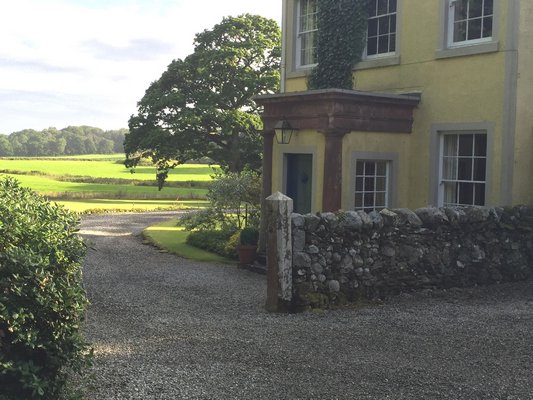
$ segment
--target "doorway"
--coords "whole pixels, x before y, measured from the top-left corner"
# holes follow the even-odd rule
[[[302,154],[292,153],[290,154],[285,154],[285,191],[287,195],[293,199],[293,206],[294,212],[301,214],[306,214],[311,212],[312,204],[312,188],[313,154]]]

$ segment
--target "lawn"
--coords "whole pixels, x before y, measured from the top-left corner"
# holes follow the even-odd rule
[[[72,211],[81,213],[92,212],[102,212],[106,211],[121,212],[139,212],[159,210],[180,209],[195,209],[205,207],[208,203],[207,201],[197,200],[182,200],[178,201],[170,200],[134,200],[104,199],[86,199],[82,200],[60,200],[54,201]]]
[[[150,181],[155,181],[155,167],[151,166],[140,166],[134,169],[128,169],[120,162],[124,157],[119,158],[108,155],[87,155],[81,156],[77,160],[72,156],[68,158],[63,157],[51,158],[34,158],[14,159],[0,158],[0,171],[19,171],[23,173],[38,172],[46,175],[57,176],[80,176],[98,178],[125,179],[130,179]],[[168,181],[177,181],[181,182],[192,181],[210,181],[214,172],[213,167],[205,164],[185,164],[177,167],[169,172]]]
[[[207,164],[187,164],[179,166],[169,172],[168,183],[162,190],[158,190],[155,175],[155,166],[140,166],[132,172],[123,165],[124,154],[112,154],[110,155],[90,155],[55,157],[15,158],[0,158],[0,177],[11,176],[18,180],[22,186],[28,187],[45,196],[64,205],[68,208],[80,212],[92,210],[135,211],[200,207],[205,206],[205,197],[208,185],[215,170]]]
[[[106,184],[82,183],[58,181],[44,176],[0,174],[0,177],[5,176],[11,176],[18,180],[22,186],[29,187],[43,195],[56,199],[89,199],[94,198],[117,199],[142,199],[146,200],[151,199],[181,200],[204,199],[208,189],[196,188],[189,188],[167,187],[160,191],[154,186],[140,186],[128,185]]]
[[[185,242],[189,232],[184,230],[184,228],[176,225],[177,221],[176,219],[172,219],[145,229],[144,234],[147,239],[159,247],[172,253],[185,258],[203,261],[225,263],[236,263],[234,261],[189,245]]]

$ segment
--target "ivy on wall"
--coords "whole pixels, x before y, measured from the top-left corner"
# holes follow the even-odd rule
[[[308,82],[309,89],[324,89],[328,88],[353,89],[353,66],[360,61],[366,44],[366,37],[368,18],[368,0],[317,0],[318,14],[317,55],[318,63],[309,77]]]

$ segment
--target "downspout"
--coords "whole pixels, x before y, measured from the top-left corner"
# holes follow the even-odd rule
[[[286,64],[286,49],[287,45],[286,41],[287,27],[287,0],[282,0],[282,24],[281,29],[282,27],[281,50],[281,60],[280,83],[280,93],[285,93]]]

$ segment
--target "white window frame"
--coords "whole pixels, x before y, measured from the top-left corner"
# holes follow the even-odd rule
[[[397,201],[398,174],[399,168],[399,153],[375,152],[369,152],[353,151],[351,154],[351,161],[349,173],[349,176],[346,176],[350,183],[348,189],[343,191],[343,208],[355,210],[355,209],[361,209],[355,207],[356,180],[357,170],[357,162],[362,161],[387,162],[386,203],[387,208],[392,208],[396,207]]]
[[[387,57],[395,56],[397,54],[398,46],[398,25],[399,23],[398,18],[398,14],[399,4],[401,0],[396,0],[396,11],[392,13],[388,12],[385,14],[380,14],[373,17],[369,16],[368,21],[375,18],[378,19],[381,17],[395,15],[396,24],[396,28],[394,33],[395,37],[394,47],[395,49],[394,51],[390,51],[386,53],[380,53],[368,55],[368,30],[367,30],[366,44],[362,59],[367,60],[373,60],[382,58]],[[379,49],[379,23],[378,26],[378,41],[377,45]],[[368,0],[371,1],[376,1],[376,8],[377,8],[379,0]],[[389,39],[389,49],[390,47],[390,38],[391,32],[388,33]],[[390,1],[388,0],[388,7]]]
[[[390,206],[390,180],[391,162],[390,160],[362,159],[357,159],[356,162],[355,186],[354,197],[354,209],[368,212],[381,210]],[[371,190],[366,190],[365,184],[366,178],[374,178],[374,188]],[[365,195],[372,194],[373,200],[373,206],[368,208],[365,204]],[[384,189],[379,191],[376,186],[376,182],[378,178],[385,178]],[[374,174],[369,174],[366,173],[367,164],[369,164],[374,162]],[[378,163],[385,165],[385,175],[378,175]],[[357,167],[359,163],[363,163],[363,175],[357,175]],[[377,204],[377,200],[378,194],[384,194],[384,204]],[[358,190],[357,185],[357,180],[361,178],[363,179],[363,186],[362,190]],[[355,199],[359,193],[362,197],[362,202],[361,206],[358,206]]]
[[[313,0],[298,0],[296,3],[296,31],[296,45],[295,52],[296,68],[309,68],[313,67],[317,65],[317,63],[306,64],[302,64],[302,39],[303,35],[307,35],[318,32],[318,28],[313,30],[301,31],[301,20],[302,16],[301,14],[302,6],[302,2],[304,1],[308,2]]]
[[[462,204],[457,202],[449,203],[445,203],[445,189],[446,183],[462,183],[475,185],[480,184],[484,184],[484,200],[483,204],[477,204],[478,205],[487,205],[489,169],[489,136],[487,131],[481,130],[476,130],[474,131],[443,131],[439,132],[439,156],[438,161],[439,165],[438,170],[438,207],[449,206],[453,207],[458,206],[463,206],[476,205],[476,204]],[[459,164],[459,158],[472,160],[472,179],[468,180],[462,180],[458,178],[459,165],[456,166],[456,173],[457,177],[454,179],[444,178],[444,156],[445,148],[444,141],[445,137],[455,136],[458,138],[463,135],[484,135],[486,144],[485,152],[485,156],[467,155],[459,156],[459,145],[457,145],[457,154],[453,157],[449,158],[456,158]],[[485,177],[484,181],[475,180],[474,171],[475,159],[485,159]],[[472,200],[475,203],[475,193]],[[475,152],[475,143],[472,151]]]
[[[495,14],[496,0],[493,0],[492,21],[491,36],[485,37],[483,38],[460,41],[454,41],[455,25],[455,10],[456,4],[458,0],[448,0],[447,30],[447,47],[452,48],[487,43],[493,41],[495,26]],[[482,6],[482,10],[484,9],[483,5],[485,0],[479,0],[483,2]],[[484,14],[481,15],[481,21],[484,17]],[[467,18],[467,26],[469,20]]]

